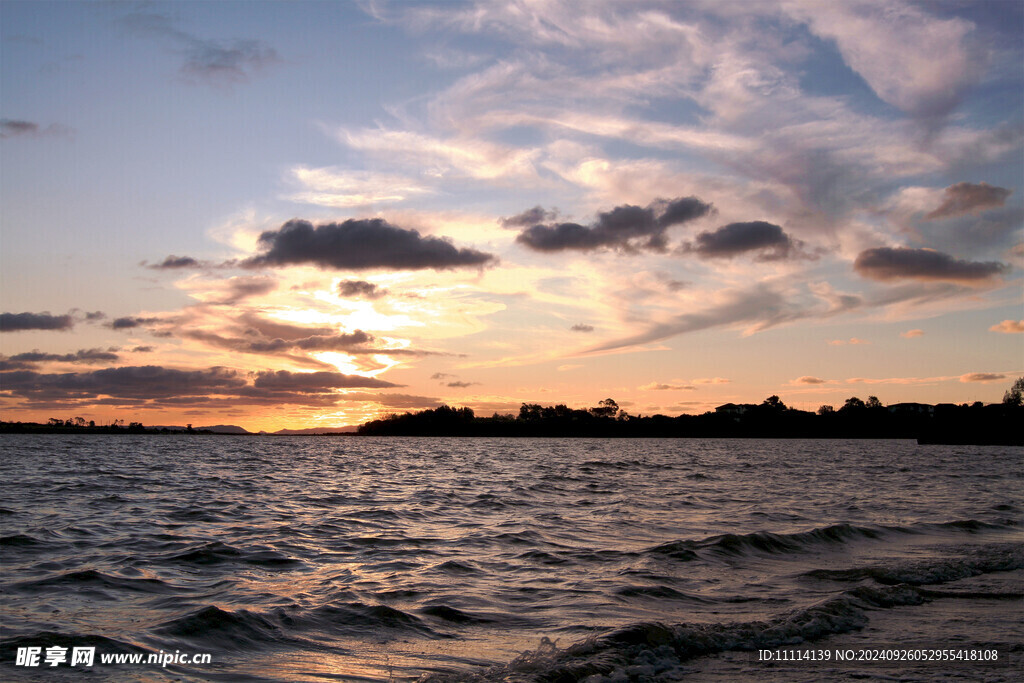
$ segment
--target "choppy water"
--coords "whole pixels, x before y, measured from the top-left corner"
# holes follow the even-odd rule
[[[15,652],[22,647],[95,646],[98,659],[88,674],[99,680],[323,681],[328,680],[564,681],[807,680],[889,672],[883,665],[764,664],[749,651],[803,643],[823,647],[999,647],[999,663],[903,665],[901,674],[928,681],[954,674],[970,679],[1013,680],[1024,661],[1022,448],[922,446],[906,441],[602,440],[2,435],[2,617],[0,677],[6,680],[70,680],[86,673],[83,666],[16,666]],[[99,653],[210,653],[212,663],[199,665],[99,664]]]

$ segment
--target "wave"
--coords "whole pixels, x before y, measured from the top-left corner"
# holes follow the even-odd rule
[[[217,541],[213,541],[183,552],[159,558],[160,562],[165,562],[195,565],[217,565],[227,563],[240,563],[260,566],[268,568],[292,568],[302,564],[301,560],[289,557],[275,550],[262,547],[244,550]]]
[[[959,556],[937,561],[905,562],[892,566],[871,566],[837,570],[821,569],[806,572],[801,576],[840,582],[857,582],[868,580],[884,585],[906,584],[916,586],[933,585],[999,571],[1011,571],[1024,568],[1024,545],[1007,544],[992,544],[975,548],[963,548]]]
[[[233,651],[252,649],[260,649],[272,644],[285,642],[287,640],[280,625],[275,623],[263,615],[245,610],[227,611],[212,605],[167,622],[152,630],[155,634],[189,642],[210,649]]]
[[[126,591],[159,594],[177,593],[178,589],[158,579],[144,578],[132,578],[108,575],[92,569],[88,569],[55,575],[36,580],[20,582],[9,586],[9,590],[24,593],[35,593],[46,592],[56,588],[66,588],[78,591],[87,590],[97,590]]]
[[[725,534],[712,536],[699,540],[677,540],[646,549],[643,554],[666,557],[680,561],[707,559],[711,556],[742,556],[754,554],[774,555],[807,552],[862,540],[875,540],[899,534],[926,534],[930,532],[959,532],[974,533],[1009,529],[1015,527],[1014,523],[995,524],[971,519],[932,524],[909,526],[861,526],[843,523],[790,534],[766,532],[754,532],[746,534]]]
[[[608,676],[615,680],[631,680],[626,671],[646,662],[649,675],[672,670],[687,660],[724,651],[771,648],[861,629],[868,624],[867,611],[890,607],[920,604],[928,600],[912,587],[858,587],[841,595],[770,620],[721,624],[670,624],[647,622],[629,625],[604,636],[592,637],[563,649],[545,638],[537,650],[523,654],[505,666],[493,667],[478,673],[426,674],[419,679],[420,683],[482,682],[513,680],[515,675],[532,674],[535,680],[574,682],[593,676]]]
[[[1024,546],[1009,544],[979,547],[974,555],[955,568],[955,561],[938,560],[908,577],[918,583],[903,582],[897,585],[858,585],[812,605],[761,621],[709,624],[645,622],[628,625],[601,636],[593,636],[564,648],[544,637],[537,650],[524,653],[506,665],[473,672],[423,674],[418,683],[493,682],[511,680],[527,675],[533,680],[572,682],[586,680],[638,680],[634,674],[642,670],[641,680],[656,680],[658,675],[668,673],[676,674],[683,663],[695,658],[722,652],[767,649],[807,642],[862,629],[869,624],[869,613],[881,609],[919,605],[939,599],[973,599],[1020,600],[1021,594],[1013,592],[953,591],[921,587],[969,576],[1024,568]]]

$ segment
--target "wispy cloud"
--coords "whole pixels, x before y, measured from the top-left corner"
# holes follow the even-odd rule
[[[975,372],[973,373],[968,373],[960,376],[959,381],[964,383],[977,382],[991,382],[1005,380],[1008,376],[1002,373]]]

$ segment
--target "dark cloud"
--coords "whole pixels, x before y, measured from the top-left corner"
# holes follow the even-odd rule
[[[473,382],[455,381],[453,382],[448,382],[445,386],[452,388],[466,388],[472,386],[478,385],[478,382]]]
[[[115,330],[132,329],[148,324],[159,322],[159,318],[151,318],[133,317],[129,316],[114,319],[108,326]]]
[[[813,376],[802,376],[793,381],[797,384],[817,385],[824,384],[826,380]]]
[[[713,206],[694,197],[686,197],[669,201],[658,200],[645,207],[623,205],[598,215],[598,220],[587,227],[576,223],[536,224],[526,229],[517,236],[517,242],[537,251],[550,252],[569,250],[590,251],[605,248],[633,251],[644,249],[655,251],[665,251],[667,244],[665,233],[669,227],[704,216],[713,210]]]
[[[354,298],[377,299],[387,295],[388,291],[384,289],[380,289],[377,285],[363,280],[347,280],[339,283],[338,288],[340,296],[347,298]]]
[[[129,350],[132,352],[137,353],[146,353],[154,351],[154,347],[150,346],[137,346]]]
[[[355,375],[346,375],[341,373],[324,371],[307,373],[299,373],[282,370],[278,371],[268,371],[256,373],[254,388],[278,391],[309,393],[315,393],[338,388],[389,388],[401,386],[383,380]]]
[[[184,56],[181,72],[187,80],[215,85],[226,85],[249,82],[250,77],[266,67],[281,62],[275,49],[260,40],[237,40],[226,42],[200,38],[178,28],[172,18],[162,14],[137,12],[127,16],[121,21],[129,30],[148,36],[157,36],[171,41]]]
[[[70,135],[74,131],[58,124],[52,124],[44,128],[34,122],[30,121],[4,118],[6,119],[0,119],[0,139],[4,139],[16,137],[33,137]]]
[[[58,362],[77,363],[91,363],[114,362],[119,361],[119,356],[111,350],[106,351],[99,349],[83,349],[74,353],[64,354],[55,354],[36,351],[21,353],[10,356],[7,360],[20,363]]]
[[[9,332],[33,330],[58,330],[63,331],[70,330],[74,325],[74,320],[70,314],[55,316],[47,312],[37,313],[25,312],[21,313],[0,313],[0,332]]]
[[[369,353],[386,353],[383,349],[365,348],[365,344],[372,342],[374,337],[360,330],[347,334],[339,334],[333,333],[288,339],[279,337],[271,338],[251,335],[247,336],[231,337],[203,330],[187,330],[180,333],[181,337],[195,340],[217,347],[243,353],[264,354],[279,354],[293,350],[316,351],[344,351],[350,353],[360,352]]]
[[[242,262],[243,267],[283,266],[309,264],[324,268],[351,270],[378,268],[397,270],[433,269],[437,270],[485,265],[494,261],[495,256],[476,250],[456,247],[448,240],[429,236],[423,238],[417,231],[403,229],[392,225],[381,219],[349,220],[342,223],[321,224],[315,227],[306,220],[291,220],[276,231],[266,231],[260,235],[259,242],[266,252]]]
[[[88,322],[92,322],[102,320],[106,318],[106,313],[99,311],[93,312],[85,312],[85,320]]]
[[[929,249],[920,249],[900,247],[884,247],[865,250],[859,254],[854,263],[854,269],[864,277],[883,281],[901,279],[909,279],[960,282],[977,282],[991,278],[1009,269],[1008,265],[997,262],[976,262],[956,259],[947,254]]]
[[[538,205],[519,214],[509,217],[504,217],[499,219],[500,225],[505,228],[509,228],[530,227],[547,221],[551,221],[558,217],[558,210],[546,210],[542,207]]]
[[[759,251],[758,260],[765,261],[779,260],[791,257],[806,257],[810,256],[804,251],[804,243],[787,235],[780,226],[763,221],[730,223],[713,231],[699,233],[693,242],[686,242],[681,250],[685,253],[695,253],[701,258],[731,258],[748,252]]]
[[[187,256],[182,256],[168,255],[162,263],[146,266],[151,269],[174,269],[201,268],[202,264],[194,258]]]
[[[328,407],[358,399],[354,396],[338,394],[333,389],[346,387],[377,388],[399,386],[380,380],[329,372],[306,373],[268,372],[256,373],[254,383],[249,383],[244,374],[232,369],[217,367],[206,370],[186,371],[153,366],[112,368],[82,373],[45,374],[29,370],[6,371],[0,374],[0,395],[22,398],[21,408],[41,410],[105,405],[125,409],[141,409],[162,407],[228,409],[246,405],[276,406],[290,404],[318,407]],[[377,400],[377,396],[367,396],[361,400]]]
[[[585,324],[574,324],[569,330],[576,332],[581,332],[586,333],[593,332],[595,328],[593,326]]]
[[[436,380],[442,380],[446,379],[450,377],[454,377],[454,375],[439,372],[433,374],[429,379]]]
[[[182,73],[191,78],[218,83],[246,83],[252,74],[281,61],[275,49],[259,40],[241,40],[230,43],[224,43],[208,40],[201,40],[193,38],[186,52],[186,60],[182,67]]]
[[[49,400],[58,399],[94,399],[103,396],[119,399],[148,399],[156,397],[197,396],[237,391],[246,385],[246,380],[235,371],[220,367],[204,370],[186,371],[153,366],[131,366],[103,369],[85,373],[43,374],[31,371],[19,371],[4,373],[0,379],[3,392],[26,398]]]
[[[33,135],[39,133],[39,125],[33,122],[21,120],[5,119],[0,119],[0,138],[7,138],[22,135]]]
[[[985,210],[1004,206],[1006,199],[1013,193],[1009,189],[993,186],[983,182],[976,184],[961,182],[950,186],[945,189],[943,201],[939,207],[924,217],[930,220],[948,218],[969,213],[977,213]]]

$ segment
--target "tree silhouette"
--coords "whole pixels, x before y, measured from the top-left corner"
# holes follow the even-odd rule
[[[1006,405],[1015,406],[1019,406],[1024,405],[1024,377],[1019,377],[1013,384],[1010,389],[1005,392],[1002,402]]]
[[[606,417],[610,418],[615,416],[619,409],[618,404],[610,397],[599,402],[598,407],[592,408],[590,409],[590,413],[597,417]]]
[[[842,412],[849,412],[861,410],[866,407],[864,401],[857,397],[850,397],[845,402],[843,406],[840,410]]]

